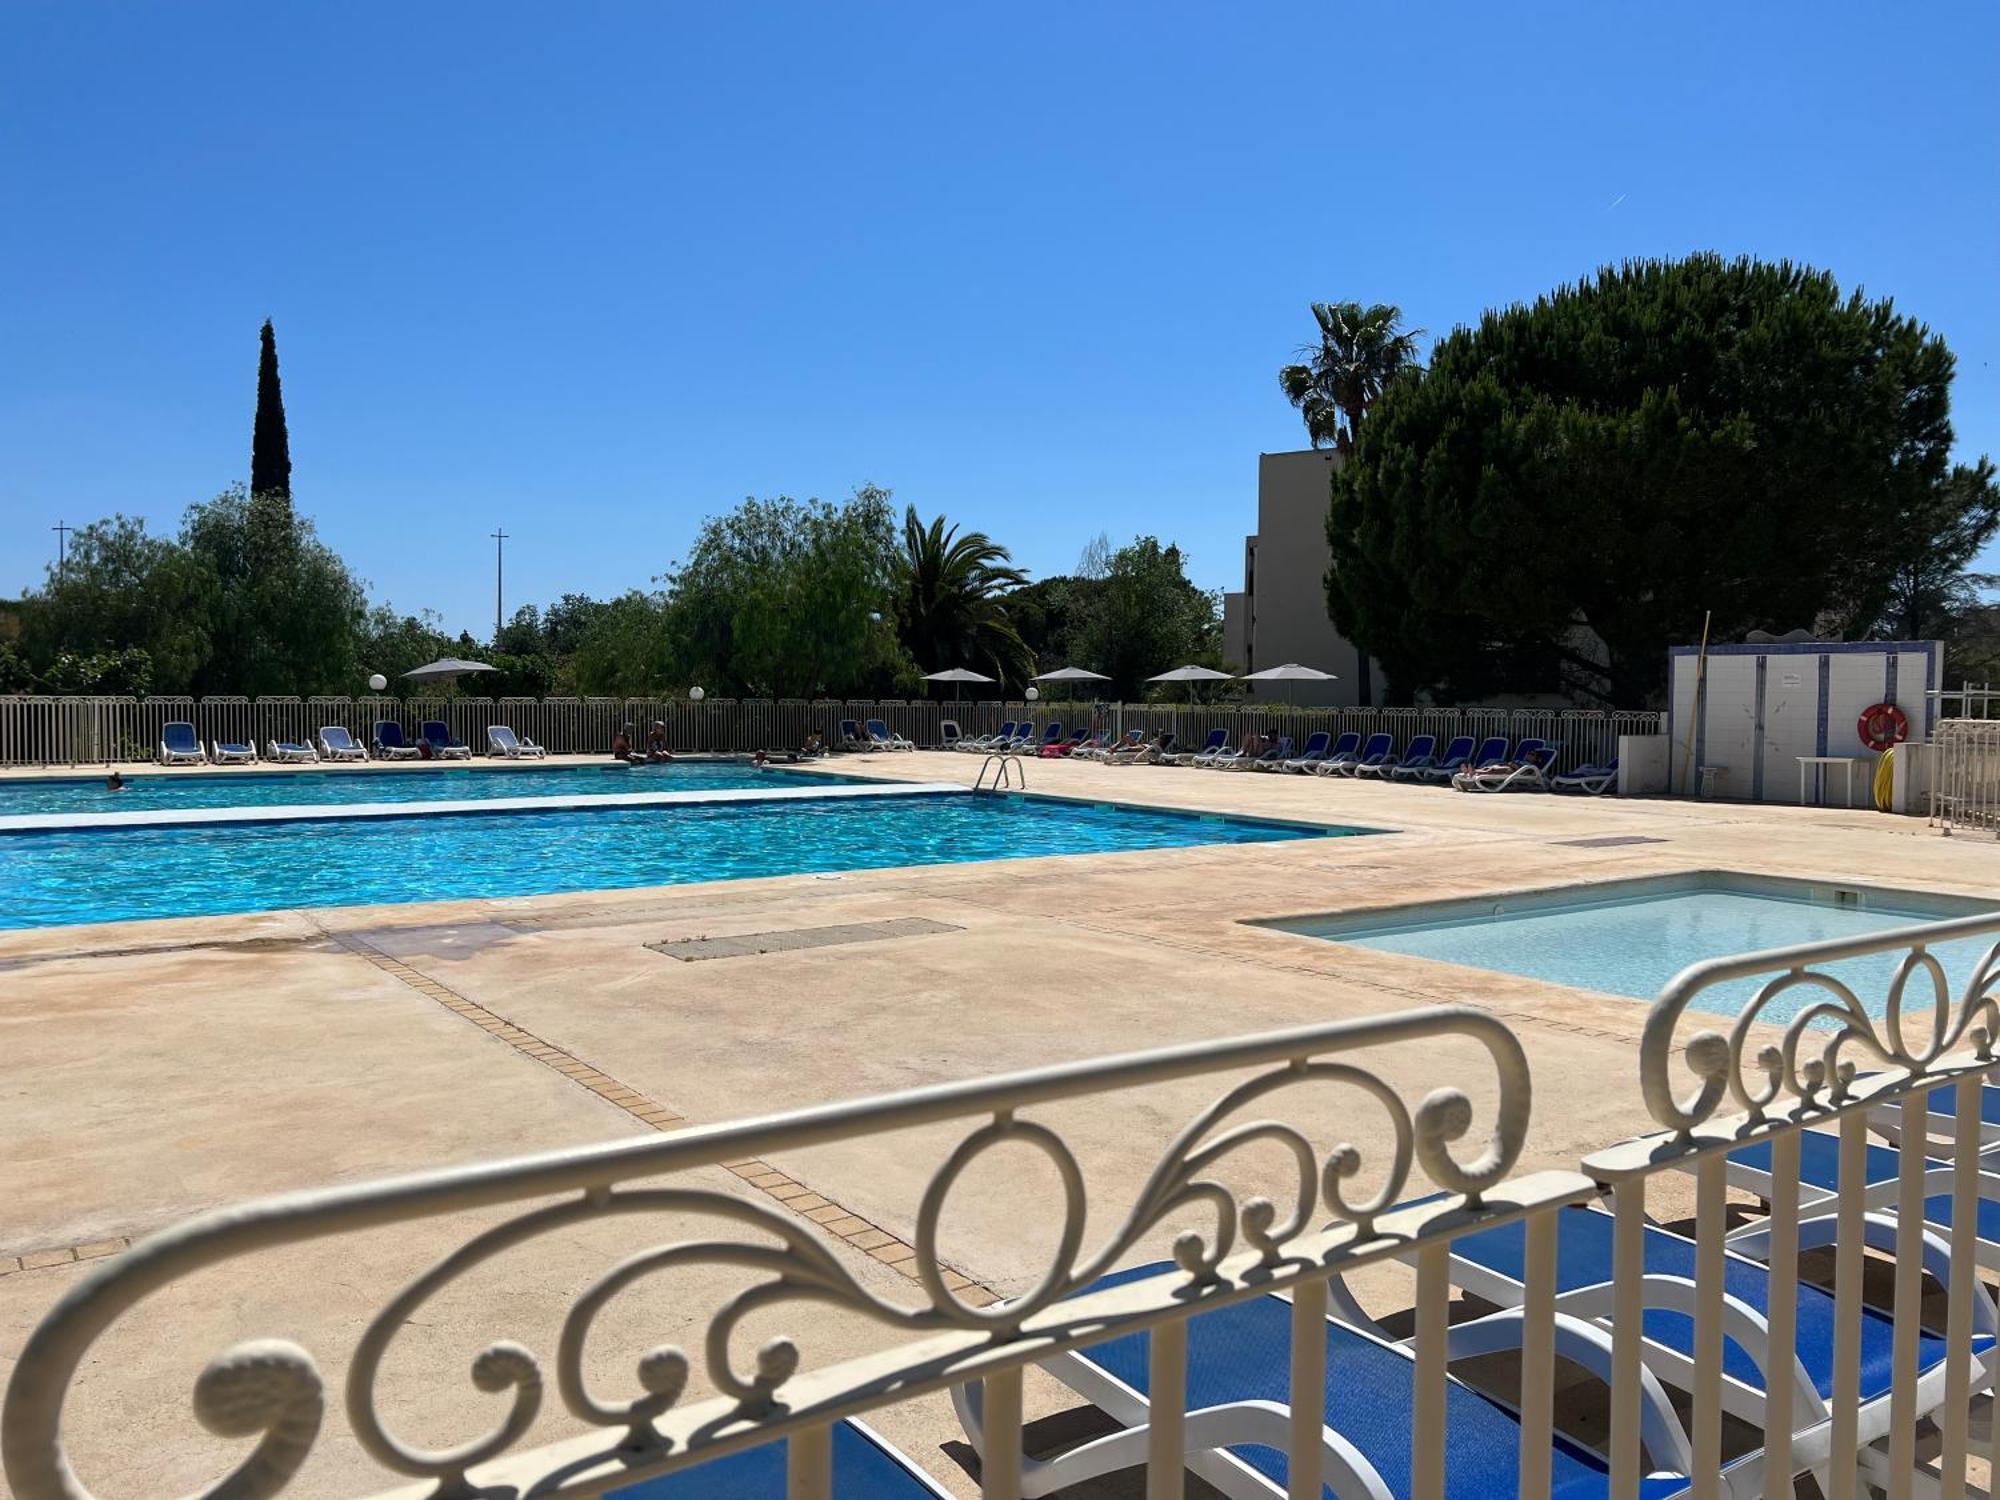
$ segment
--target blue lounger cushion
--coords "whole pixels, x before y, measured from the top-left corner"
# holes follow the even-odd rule
[[[1559,1210],[1557,1295],[1612,1281],[1613,1216],[1586,1207]],[[1807,1373],[1823,1397],[1832,1397],[1835,1297],[1830,1293],[1803,1281],[1798,1285],[1796,1350]],[[1520,1222],[1468,1235],[1454,1242],[1453,1254],[1518,1282],[1522,1277],[1525,1228]],[[1865,1402],[1890,1390],[1893,1323],[1888,1315],[1864,1306],[1862,1321],[1860,1395]],[[1649,1227],[1646,1232],[1645,1265],[1648,1273],[1695,1278],[1696,1244],[1681,1236]],[[1725,1291],[1760,1314],[1768,1311],[1769,1270],[1736,1254],[1728,1257]],[[1652,1307],[1642,1322],[1648,1340],[1692,1357],[1693,1319],[1682,1313]],[[1725,1340],[1724,1371],[1753,1391],[1763,1389],[1762,1376],[1750,1355],[1733,1341]],[[1945,1340],[1927,1333],[1919,1337],[1918,1368],[1927,1368],[1944,1357]],[[1991,1347],[1993,1339],[1984,1336],[1974,1339],[1975,1352]]]
[[[788,1441],[777,1441],[669,1475],[608,1491],[609,1500],[775,1500],[785,1494]],[[834,1425],[832,1437],[832,1495],[838,1500],[935,1500],[945,1493],[926,1478],[914,1473],[870,1432],[848,1421]]]
[[[1333,1322],[1328,1329],[1325,1423],[1350,1441],[1370,1462],[1395,1496],[1409,1495],[1414,1372],[1413,1360],[1365,1335]],[[1263,1296],[1196,1315],[1189,1323],[1187,1410],[1253,1399],[1289,1404],[1290,1303],[1272,1296]],[[1505,1408],[1458,1381],[1447,1381],[1445,1495],[1452,1500],[1485,1500],[1519,1493],[1520,1424]],[[1601,1458],[1558,1437],[1553,1458],[1552,1496],[1562,1500],[1607,1496],[1610,1479]],[[1149,1336],[1141,1331],[1084,1349],[1082,1355],[1142,1395],[1147,1394]],[[1284,1489],[1289,1469],[1284,1451],[1246,1444],[1228,1451]],[[1688,1487],[1684,1478],[1663,1477],[1641,1481],[1642,1498],[1680,1494]],[[1112,1274],[1092,1288],[1116,1285],[1171,1269],[1163,1263]]]
[[[1800,1132],[1800,1182],[1830,1193],[1838,1190],[1839,1137],[1822,1131],[1808,1130]],[[1899,1173],[1900,1154],[1896,1148],[1870,1143],[1866,1149],[1864,1176],[1869,1186],[1895,1181]],[[1773,1144],[1765,1139],[1729,1153],[1729,1160],[1769,1176],[1773,1157]],[[1979,1239],[2000,1245],[2000,1203],[1983,1197],[1977,1201],[1977,1234]],[[1927,1197],[1924,1216],[1930,1225],[1948,1228],[1952,1222],[1952,1201],[1949,1193]],[[1951,1163],[1929,1158],[1927,1169],[1947,1169]],[[1825,1211],[1822,1206],[1808,1211]]]

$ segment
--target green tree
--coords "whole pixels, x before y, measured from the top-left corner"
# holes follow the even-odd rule
[[[386,602],[367,611],[355,630],[355,681],[339,691],[359,692],[367,674],[380,673],[388,679],[388,693],[401,698],[432,692],[405,681],[402,674],[426,663],[456,652],[456,643],[443,629],[439,617],[427,608],[414,615],[399,613]]]
[[[1366,412],[1397,375],[1416,368],[1416,354],[1422,331],[1401,329],[1402,310],[1392,304],[1314,303],[1311,310],[1319,331],[1318,341],[1298,349],[1302,362],[1282,367],[1278,377],[1287,399],[1301,410],[1313,448],[1334,445],[1343,456],[1351,453]]]
[[[252,495],[291,497],[291,463],[273,325],[269,318],[262,325],[249,490]]]
[[[181,542],[205,581],[210,654],[192,678],[194,690],[203,694],[300,695],[353,692],[363,675],[355,649],[366,610],[365,593],[337,555],[317,539],[312,523],[270,503],[271,496],[253,498],[239,487],[190,508],[183,522]]]
[[[1956,465],[1938,484],[1918,494],[1889,541],[1894,550],[1886,601],[1873,633],[1885,638],[1907,640],[1950,639],[1995,583],[1995,576],[1968,571],[1970,564],[2000,526],[2000,490],[1991,461],[1982,457],[1973,465]]]
[[[711,691],[736,696],[783,697],[836,696],[914,683],[918,676],[895,636],[893,613],[898,555],[889,492],[869,485],[838,506],[817,500],[747,499],[737,510],[704,522],[687,560],[668,574],[668,625],[676,658],[693,679]]]
[[[1387,386],[1332,483],[1328,607],[1338,629],[1382,663],[1394,698],[1426,692],[1457,699],[1555,687],[1629,707],[1658,699],[1668,645],[1689,639],[1713,610],[1712,639],[1731,640],[1754,628],[1864,630],[1884,613],[1905,548],[1936,544],[1940,519],[1927,508],[1949,473],[1951,356],[1941,341],[1886,302],[1842,295],[1830,275],[1807,268],[1701,254],[1678,262],[1632,262],[1450,334],[1433,348],[1429,372]],[[1922,542],[1895,533],[1913,519],[1926,528]]]
[[[70,539],[67,564],[60,574],[51,565],[43,588],[22,601],[19,656],[35,675],[45,677],[65,655],[74,663],[139,650],[148,658],[151,690],[185,694],[212,654],[210,607],[216,583],[175,541],[149,534],[143,521],[118,515],[80,527]]]
[[[593,601],[587,619],[581,618],[575,648],[566,658],[564,671],[572,688],[579,694],[590,696],[655,696],[685,685],[669,627],[667,604],[663,595],[635,590],[610,601]]]
[[[1136,701],[1152,691],[1145,679],[1184,663],[1220,666],[1221,628],[1219,593],[1199,589],[1187,578],[1180,548],[1145,535],[1109,555],[1086,614],[1074,635],[1079,659],[1075,663],[1106,674],[1112,681],[1104,685],[1107,695]]]
[[[926,527],[913,506],[906,509],[902,552],[897,569],[897,623],[902,644],[924,672],[957,667],[983,670],[1006,683],[1022,686],[1034,670],[1034,659],[1009,617],[1002,593],[1025,584],[1027,576],[1012,565],[1010,553],[982,532],[961,533],[940,515]]]

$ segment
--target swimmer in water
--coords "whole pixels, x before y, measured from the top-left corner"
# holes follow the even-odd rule
[[[106,789],[114,792],[126,790],[126,784],[120,773],[114,770],[109,774],[106,784]]]

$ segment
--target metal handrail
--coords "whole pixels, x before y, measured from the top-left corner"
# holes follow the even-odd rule
[[[1006,751],[990,753],[983,761],[973,787],[975,793],[983,791],[994,792],[1010,789],[1026,791],[1025,773],[1018,756]],[[994,768],[994,782],[989,786],[984,783],[988,768]]]

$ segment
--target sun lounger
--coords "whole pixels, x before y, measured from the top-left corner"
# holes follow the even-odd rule
[[[998,731],[961,742],[959,747],[962,751],[978,753],[991,753],[1011,743],[1017,722],[1009,720],[1004,722]]]
[[[1121,739],[1106,734],[1103,745],[1093,744],[1078,752],[1079,757],[1106,762],[1122,751],[1135,750],[1144,746],[1145,740],[1142,731],[1134,729],[1127,731]]]
[[[418,747],[412,744],[405,738],[400,723],[394,720],[380,720],[375,723],[371,736],[374,753],[379,757],[394,760],[418,758],[421,753]]]
[[[1602,795],[1616,787],[1618,776],[1618,760],[1614,758],[1604,765],[1586,765],[1550,778],[1551,789],[1559,791],[1575,791],[1590,795]]]
[[[241,742],[216,740],[211,742],[211,759],[214,764],[253,764],[258,760],[254,745]]]
[[[1447,779],[1455,788],[1481,771],[1508,761],[1509,740],[1504,736],[1492,736],[1482,741],[1477,751]]]
[[[1549,791],[1549,773],[1556,761],[1560,748],[1537,738],[1522,739],[1511,759],[1463,770],[1453,778],[1452,785],[1463,792]]]
[[[963,738],[959,725],[953,720],[946,719],[940,722],[939,731],[939,744],[937,748],[944,750],[955,750],[960,748]]]
[[[1293,757],[1295,748],[1294,743],[1290,736],[1279,736],[1254,755],[1244,755],[1240,753],[1236,759],[1226,763],[1229,769],[1262,771],[1280,769],[1285,762]]]
[[[1837,1135],[1817,1130],[1800,1131],[1799,1200],[1802,1215],[1832,1212],[1839,1192],[1839,1141]],[[1976,1235],[1976,1260],[1981,1269],[2000,1272],[2000,1159],[1980,1169]],[[1863,1204],[1869,1211],[1895,1213],[1901,1155],[1897,1147],[1871,1143],[1865,1148]],[[1731,1185],[1768,1201],[1771,1197],[1773,1148],[1767,1139],[1732,1151],[1726,1159],[1725,1175]],[[1952,1222],[1953,1166],[1949,1161],[1927,1157],[1925,1165],[1925,1221],[1935,1229],[1948,1232]],[[1756,1238],[1764,1229],[1759,1223],[1733,1235]]]
[[[319,744],[322,755],[326,760],[337,762],[346,761],[365,761],[369,758],[366,749],[356,742],[346,728],[340,725],[326,725],[321,728],[318,735]]]
[[[1346,774],[1352,777],[1383,777],[1397,762],[1392,734],[1379,732],[1371,735],[1363,747],[1359,758],[1347,769]]]
[[[1327,775],[1339,775],[1359,760],[1361,737],[1358,731],[1343,731],[1327,755],[1314,769],[1314,774]]]
[[[461,758],[470,759],[472,754],[470,747],[455,737],[444,721],[424,721],[420,730],[421,740],[430,746],[434,758],[441,759]]]
[[[857,720],[843,718],[839,723],[838,737],[843,749],[850,751],[871,751],[878,748],[862,730]]]
[[[1180,759],[1175,763],[1193,766],[1211,766],[1224,758],[1234,754],[1228,743],[1228,730],[1218,729],[1213,731],[1202,749],[1189,756]]]
[[[191,722],[175,721],[163,725],[158,755],[159,763],[163,765],[192,764],[206,764],[208,758]]]
[[[499,725],[488,725],[487,730],[489,755],[505,758],[545,758],[548,752],[529,738],[517,736],[511,726]]]
[[[884,720],[871,719],[865,722],[866,735],[872,747],[879,750],[916,750],[914,743],[888,729]]]
[[[1187,1323],[1186,1446],[1189,1470],[1230,1496],[1281,1496],[1288,1492],[1290,1302],[1267,1294],[1198,1314]],[[1411,1437],[1415,1422],[1415,1357],[1411,1344],[1335,1318],[1328,1320],[1321,1478],[1339,1500],[1401,1500],[1411,1494]],[[1520,1494],[1521,1425],[1512,1409],[1447,1372],[1444,1395],[1445,1491],[1446,1500],[1487,1500]],[[1150,1419],[1150,1335],[1141,1331],[1042,1361],[1042,1369],[1090,1400],[1123,1429],[1112,1440],[1142,1441]],[[1664,1388],[1642,1373],[1642,1430],[1656,1472],[1644,1481],[1639,1500],[1666,1500],[1688,1492],[1692,1448]],[[1608,1487],[1607,1464],[1599,1455],[1559,1434],[1552,1435],[1552,1496],[1602,1496]],[[1449,1362],[1520,1348],[1521,1315],[1506,1311],[1450,1328],[1445,1353]],[[1575,1318],[1557,1317],[1553,1327],[1557,1354],[1608,1380],[1611,1344],[1603,1331]],[[953,1389],[954,1405],[976,1449],[984,1448],[981,1391],[976,1385]],[[1025,1459],[1023,1495],[1045,1495],[1066,1478]],[[1113,1286],[1168,1269],[1163,1263],[1112,1274],[1093,1287]],[[1745,1457],[1724,1469],[1725,1495],[1729,1472],[1752,1461]],[[1074,1449],[1056,1463],[1081,1460]]]
[[[1153,763],[1169,763],[1177,752],[1178,742],[1174,735],[1168,734],[1157,745],[1141,737],[1137,739],[1129,738],[1106,755],[1106,763],[1113,765],[1129,765]]]
[[[1406,757],[1402,763],[1391,772],[1392,779],[1432,782],[1448,782],[1453,775],[1470,761],[1475,743],[1472,736],[1460,735],[1451,740],[1443,754],[1429,757],[1427,763],[1414,756]]]
[[[1298,756],[1283,762],[1280,769],[1290,772],[1310,772],[1326,757],[1332,736],[1326,731],[1314,731],[1307,739],[1303,752]]]
[[[267,743],[267,758],[276,763],[317,763],[321,757],[311,745],[273,739]]]
[[[1086,728],[1079,728],[1072,731],[1066,739],[1051,740],[1041,747],[1040,755],[1045,758],[1064,758],[1089,741],[1090,731]]]
[[[1357,766],[1355,774],[1369,776],[1384,780],[1404,779],[1405,768],[1414,765],[1421,770],[1435,763],[1436,736],[1429,734],[1419,734],[1411,739],[1400,756],[1391,756],[1375,767]]]
[[[1723,1356],[1722,1409],[1755,1426],[1762,1426],[1765,1373],[1775,1353],[1762,1345],[1762,1320],[1769,1306],[1770,1271],[1754,1253],[1765,1243],[1741,1233],[1728,1243],[1725,1278],[1726,1310],[1732,1315]],[[1692,1380],[1695,1329],[1688,1302],[1696,1270],[1697,1244],[1683,1236],[1648,1225],[1643,1233],[1646,1286],[1644,1362],[1670,1386],[1688,1390]],[[1802,1469],[1812,1465],[1815,1442],[1823,1463],[1828,1404],[1833,1392],[1835,1301],[1833,1294],[1802,1280],[1797,1287],[1794,1369],[1778,1363],[1796,1378],[1793,1417],[1796,1431],[1821,1430],[1795,1444],[1794,1458]],[[1607,1320],[1612,1310],[1613,1216],[1591,1206],[1558,1210],[1556,1311]],[[1521,1304],[1525,1228],[1518,1222],[1464,1236],[1452,1246],[1452,1279],[1471,1294],[1507,1308]],[[1860,1338],[1859,1439],[1865,1446],[1889,1429],[1893,1322],[1888,1314],[1863,1306]],[[1918,1414],[1934,1411],[1943,1399],[1945,1340],[1925,1333],[1918,1340]],[[1974,1390],[1988,1379],[1999,1323],[1990,1299],[1975,1298],[1972,1373]],[[1833,1243],[1835,1218],[1825,1213],[1800,1219],[1798,1238],[1801,1253]],[[1950,1285],[1949,1254],[1942,1242],[1926,1233],[1913,1249],[1942,1284]],[[1894,1253],[1896,1224],[1879,1214],[1867,1220],[1870,1245]]]
[[[865,1423],[850,1419],[834,1424],[831,1434],[831,1496],[840,1500],[950,1500],[950,1493],[922,1471],[912,1460]],[[661,1477],[607,1490],[607,1496],[620,1500],[734,1500],[738,1497],[782,1496],[786,1493],[789,1443],[780,1441],[742,1451]]]

